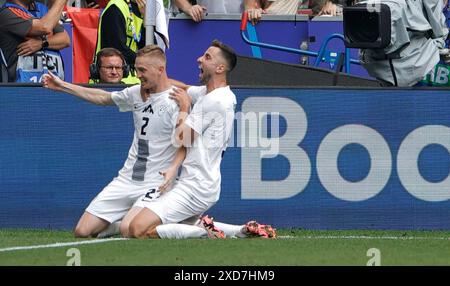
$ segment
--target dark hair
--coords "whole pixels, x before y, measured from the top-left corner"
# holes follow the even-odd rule
[[[97,60],[99,67],[101,64],[101,58],[106,57],[117,56],[121,58],[124,66],[126,63],[125,59],[122,53],[118,50],[114,48],[108,47],[109,48],[104,48],[99,51],[96,56],[96,62]]]
[[[217,40],[214,40],[211,45],[211,46],[216,47],[220,49],[222,53],[222,55],[227,63],[228,67],[228,72],[231,72],[234,68],[236,65],[237,61],[237,57],[235,51],[230,47]]]

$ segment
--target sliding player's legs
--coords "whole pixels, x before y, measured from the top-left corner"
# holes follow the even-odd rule
[[[129,228],[131,222],[142,209],[142,207],[134,206],[133,206],[125,216],[121,222],[120,225],[120,232],[123,238],[124,237],[130,237]]]
[[[142,200],[140,204],[143,208],[130,224],[130,234],[132,237],[143,238],[147,237],[152,238],[156,238],[160,237],[157,232],[156,227],[162,224],[174,224],[182,222],[193,217],[199,217],[204,212],[214,205],[214,203],[204,202],[198,200],[187,190],[178,183],[172,190],[164,194],[159,198],[149,201]],[[198,228],[198,226],[193,226],[194,228]]]
[[[76,227],[75,228],[74,233],[75,237],[80,237],[85,238],[90,237],[94,237],[99,233],[105,229],[107,228],[110,223],[110,222],[107,221],[89,213],[90,212],[84,212],[80,219],[79,220]]]
[[[101,191],[87,207],[85,212],[80,219],[75,229],[74,233],[76,237],[95,237],[112,223],[122,220],[127,213],[131,208],[138,198],[146,194],[149,190],[149,188],[143,185],[137,185],[119,178],[116,178]],[[135,213],[131,213],[127,219],[131,220]]]

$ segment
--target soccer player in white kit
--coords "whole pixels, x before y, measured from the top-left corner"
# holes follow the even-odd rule
[[[157,45],[149,45],[138,51],[135,66],[141,85],[133,86],[118,92],[109,92],[99,89],[87,88],[71,84],[63,81],[51,74],[45,76],[43,80],[44,87],[69,93],[89,102],[100,105],[117,105],[122,112],[129,111],[133,113],[134,125],[135,129],[133,142],[130,148],[127,160],[117,176],[92,201],[80,219],[74,231],[76,237],[86,237],[95,236],[103,231],[112,223],[122,220],[120,224],[120,231],[123,236],[128,236],[128,226],[133,217],[141,210],[142,206],[135,204],[142,197],[146,200],[154,199],[160,195],[158,187],[162,185],[167,186],[169,182],[164,180],[166,176],[170,179],[175,177],[179,166],[185,155],[185,151],[181,148],[177,148],[172,142],[173,135],[178,117],[179,108],[176,102],[170,98],[170,92],[174,87],[170,84],[175,81],[168,79],[166,72],[166,59],[163,51]]]
[[[129,230],[132,237],[142,238],[146,237],[155,238],[161,237],[157,227],[161,225],[172,224],[176,228],[191,228],[195,231],[196,226],[177,224],[187,219],[201,215],[218,201],[220,194],[221,175],[220,170],[220,163],[233,127],[236,98],[227,83],[227,73],[233,69],[236,63],[236,55],[233,50],[218,41],[214,41],[207,50],[198,60],[200,71],[200,80],[207,86],[203,87],[192,87],[188,89],[190,96],[182,89],[175,89],[172,93],[172,98],[178,103],[180,110],[177,125],[176,140],[187,148],[186,157],[182,165],[181,174],[173,188],[156,199],[142,202],[143,208],[133,219],[130,224]],[[191,97],[197,99],[192,111],[188,114],[191,102]]]

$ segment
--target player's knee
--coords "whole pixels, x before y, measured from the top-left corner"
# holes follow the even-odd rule
[[[77,226],[74,231],[74,236],[78,238],[87,238],[91,236],[92,234],[90,230],[85,227],[81,226]]]
[[[147,229],[143,224],[138,221],[132,221],[129,226],[128,231],[129,232],[129,236],[136,238],[141,238],[145,237],[145,232],[146,234]]]

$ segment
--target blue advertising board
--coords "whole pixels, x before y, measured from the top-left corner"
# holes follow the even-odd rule
[[[450,229],[450,98],[447,90],[400,89],[233,89],[238,99],[234,133],[222,163],[222,191],[220,201],[208,212],[219,221],[231,223],[243,223],[250,219],[256,219],[280,228],[329,229]],[[90,201],[116,175],[126,158],[133,134],[132,114],[118,112],[116,107],[98,107],[68,95],[37,88],[0,87],[0,227],[72,228]]]

